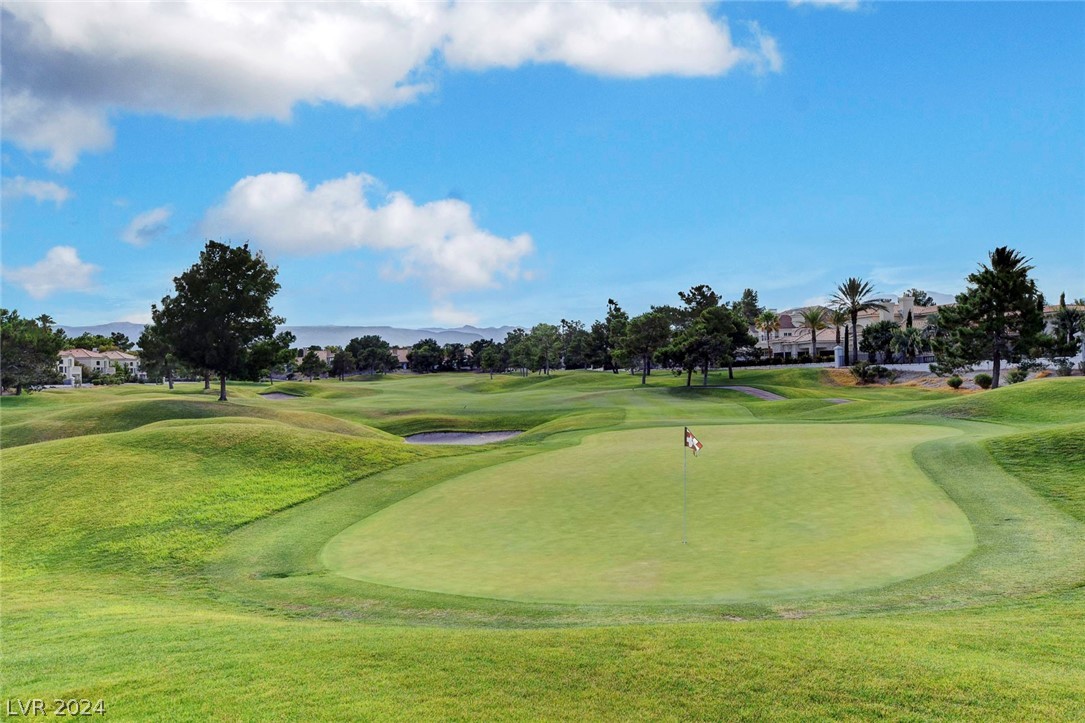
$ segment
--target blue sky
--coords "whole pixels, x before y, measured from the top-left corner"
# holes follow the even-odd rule
[[[1045,295],[1085,296],[1085,5],[1078,3],[859,3],[853,4],[486,4],[173,5],[7,4],[3,12],[3,306],[73,324],[148,320],[150,303],[172,292],[171,278],[193,263],[206,239],[251,243],[279,267],[282,289],[273,306],[290,324],[499,325],[602,317],[609,296],[634,313],[677,300],[677,291],[705,282],[730,299],[753,287],[767,306],[782,308],[822,299],[848,275],[869,279],[886,295],[914,286],[953,294],[993,247],[1008,244],[1030,257]]]

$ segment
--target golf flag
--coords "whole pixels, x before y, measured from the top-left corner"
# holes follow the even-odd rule
[[[698,452],[703,446],[690,430],[686,426],[685,431],[685,446],[691,448],[696,456]]]

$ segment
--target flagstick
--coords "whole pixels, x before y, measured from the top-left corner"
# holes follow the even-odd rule
[[[683,464],[683,497],[682,540],[683,544],[688,544],[687,535],[687,470],[688,444],[684,443]]]

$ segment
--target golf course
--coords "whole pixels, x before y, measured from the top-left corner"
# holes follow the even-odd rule
[[[228,403],[198,383],[51,390],[0,399],[2,539],[2,685],[5,700],[102,700],[107,717],[120,720],[390,719],[711,719],[1080,720],[1085,718],[1085,378],[1052,376],[980,392],[902,384],[853,386],[817,368],[713,372],[702,389],[664,371],[647,377],[587,371],[525,376],[446,373],[267,384],[230,383]],[[494,444],[408,444],[403,438],[423,432],[522,432]],[[687,427],[704,446],[695,455],[679,438]],[[729,384],[773,393],[766,400]]]

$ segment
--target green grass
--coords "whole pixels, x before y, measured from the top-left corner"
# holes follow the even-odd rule
[[[987,442],[987,449],[1009,473],[1028,484],[1058,507],[1081,521],[1085,521],[1085,423],[1048,430],[1004,436]]]
[[[953,431],[914,426],[850,425],[845,429],[812,424],[774,427],[701,427],[697,431],[706,449],[690,462],[688,544],[682,544],[682,455],[678,427],[597,434],[572,447],[498,465],[448,480],[359,522],[329,542],[322,558],[329,569],[344,576],[390,585],[489,598],[587,603],[610,602],[708,602],[782,599],[877,586],[938,569],[965,556],[975,543],[966,517],[910,460],[913,446]],[[771,462],[782,441],[803,452],[803,464],[797,468]],[[863,454],[846,456],[850,444],[858,445]]]
[[[590,373],[490,379],[472,375],[396,376],[355,384],[230,385],[231,402],[219,405],[197,385],[61,391],[0,400],[2,694],[6,698],[105,698],[109,717],[124,719],[729,719],[1081,720],[1085,713],[1085,525],[1081,517],[1085,379],[1047,379],[968,396],[904,387],[827,387],[816,370],[737,371],[733,382],[777,391],[789,401],[764,402],[730,390],[682,390],[684,379],[656,373],[643,388],[637,376]],[[651,600],[625,593],[605,604],[583,590],[604,585],[607,566],[649,547],[628,537],[607,549],[564,545],[564,570],[547,558],[549,527],[524,530],[547,514],[604,519],[600,532],[645,532],[648,508],[677,496],[645,485],[655,466],[681,462],[675,429],[688,423],[706,443],[705,454],[690,462],[690,490],[707,496],[691,518],[691,541],[714,539],[705,555],[742,552],[731,566],[698,563],[675,571],[674,590],[732,578],[743,593],[691,604],[668,593]],[[445,558],[417,588],[346,578],[321,563],[328,541],[353,537],[382,555],[389,573],[404,574],[409,524]],[[526,429],[515,441],[477,448],[408,447],[393,436],[410,430]],[[577,597],[523,595],[544,570],[515,567],[514,543],[537,547],[532,566],[551,565],[550,590],[580,586]],[[757,568],[792,580],[771,594],[750,582]],[[938,541],[961,538],[966,519],[970,548],[947,554]],[[743,484],[726,497],[706,484],[737,476]],[[262,391],[288,391],[300,397],[277,403],[258,396]],[[826,584],[825,571],[835,564],[850,581]],[[386,523],[383,541],[361,534]],[[480,574],[480,566],[497,561],[499,576]],[[481,583],[505,588],[479,595]],[[502,599],[514,585],[521,599]]]

